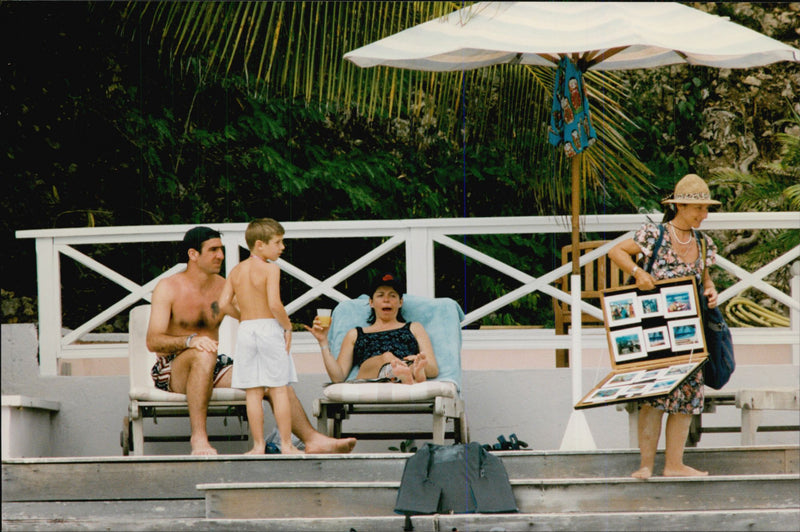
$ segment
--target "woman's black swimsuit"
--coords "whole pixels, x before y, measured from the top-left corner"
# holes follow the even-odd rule
[[[376,332],[367,333],[360,327],[356,327],[358,335],[354,344],[353,355],[353,366],[359,366],[368,359],[382,354],[388,351],[394,354],[397,358],[402,359],[409,355],[415,355],[419,353],[419,346],[417,341],[410,329],[411,322],[407,322],[402,328]]]

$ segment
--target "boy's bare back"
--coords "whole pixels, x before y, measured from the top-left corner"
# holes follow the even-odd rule
[[[275,264],[267,262],[259,258],[252,256],[234,267],[228,278],[230,282],[241,313],[241,320],[266,319],[277,317],[274,310],[278,304],[282,310],[284,305],[280,302],[279,287],[280,268]],[[277,300],[272,302],[271,298]]]

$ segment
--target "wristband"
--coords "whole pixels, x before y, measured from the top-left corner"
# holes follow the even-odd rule
[[[185,347],[188,348],[190,347],[190,344],[193,338],[197,336],[197,335],[198,334],[194,333],[190,335],[189,335],[186,340],[185,343]]]
[[[632,270],[631,272],[631,276],[635,277],[636,272],[640,269],[639,268],[638,265],[635,265]]]

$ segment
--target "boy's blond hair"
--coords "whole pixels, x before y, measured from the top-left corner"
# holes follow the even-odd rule
[[[276,235],[284,235],[285,231],[282,225],[274,219],[268,218],[260,218],[250,222],[247,227],[245,233],[245,239],[249,249],[253,251],[256,241],[260,240],[266,244]]]

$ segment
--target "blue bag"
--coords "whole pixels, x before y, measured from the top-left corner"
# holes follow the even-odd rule
[[[706,344],[708,355],[707,361],[703,367],[704,384],[716,390],[721,389],[729,380],[735,368],[735,363],[732,338],[730,330],[726,323],[722,314],[718,308],[709,309],[707,305],[707,298],[701,294],[700,296]]]
[[[714,389],[719,390],[728,382],[735,368],[735,362],[732,338],[730,330],[721,312],[718,307],[708,309],[707,298],[701,293],[700,299],[705,338],[708,355],[707,361],[703,367],[703,373],[705,384]],[[701,243],[704,267],[706,262],[706,241],[702,233],[696,232],[696,236]]]

